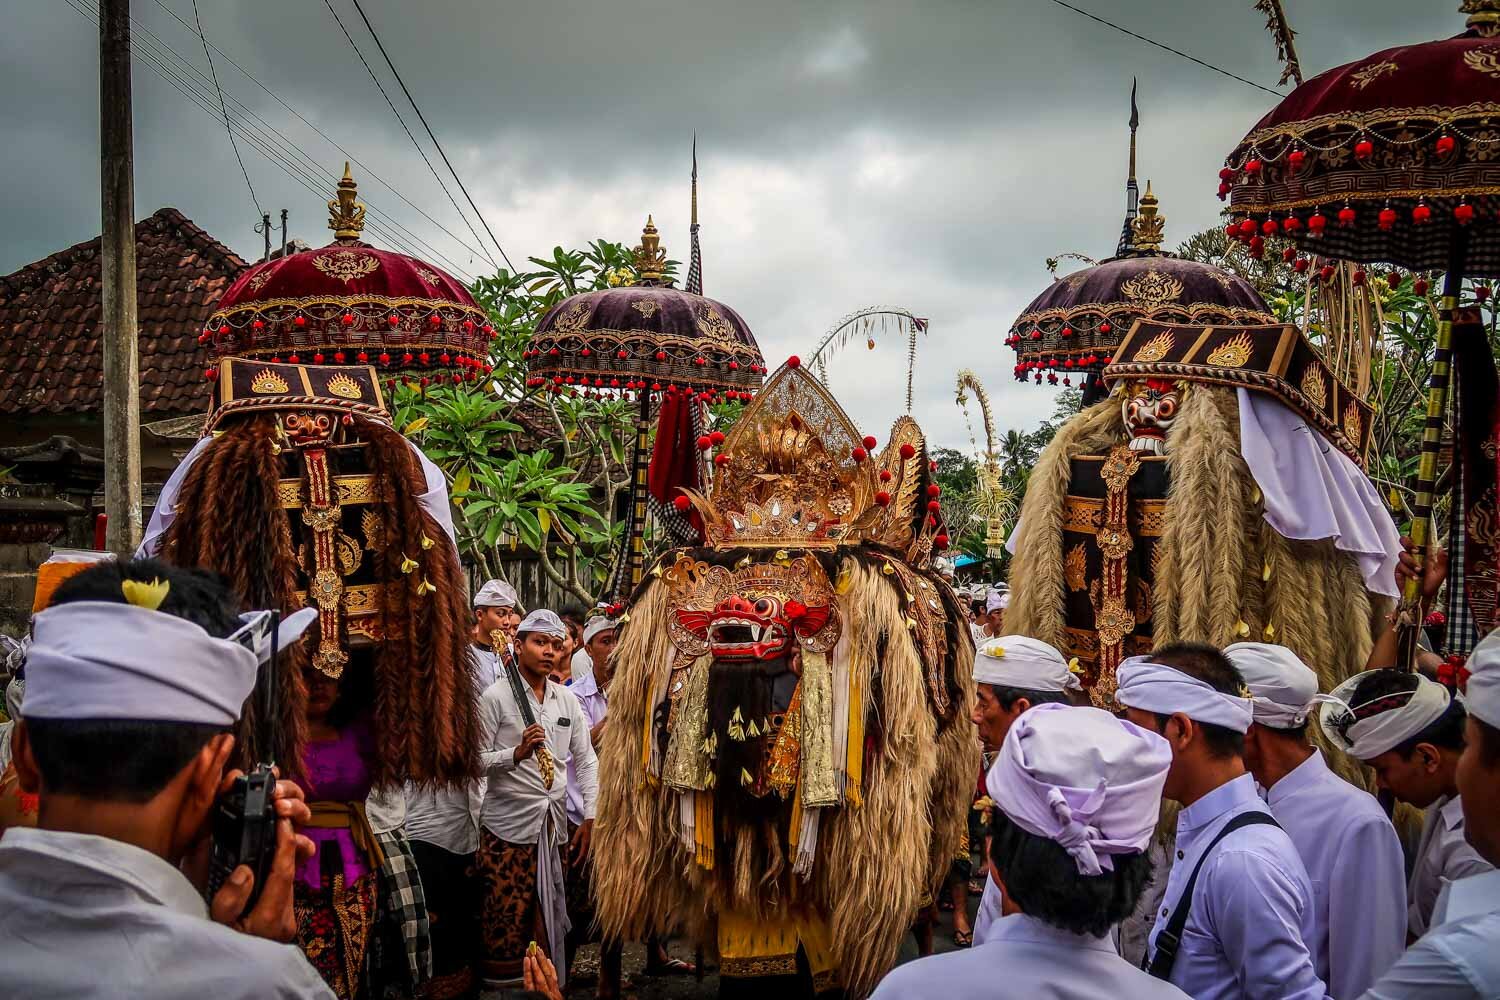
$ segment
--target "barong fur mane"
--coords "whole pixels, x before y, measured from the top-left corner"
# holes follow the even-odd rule
[[[610,716],[600,751],[600,791],[594,846],[594,881],[598,919],[605,934],[626,940],[677,928],[711,945],[716,912],[730,905],[743,912],[742,889],[753,888],[750,908],[766,918],[785,913],[788,907],[810,905],[825,914],[842,983],[851,996],[867,995],[891,965],[919,906],[934,894],[958,846],[979,761],[978,746],[967,718],[972,705],[972,645],[964,628],[950,630],[950,676],[963,696],[949,722],[939,722],[929,699],[921,653],[910,635],[896,579],[882,573],[880,558],[846,551],[821,554],[831,577],[841,580],[839,606],[852,647],[851,669],[865,693],[865,731],[874,749],[866,755],[857,806],[851,798],[823,811],[816,857],[809,882],[794,875],[784,839],[769,850],[756,830],[753,848],[718,856],[713,871],[702,869],[679,837],[679,793],[646,774],[642,742],[650,706],[678,655],[668,635],[668,586],[652,578],[638,591],[615,653]],[[961,621],[950,591],[939,584],[952,623]],[[730,554],[697,551],[695,557],[725,559]],[[677,555],[669,552],[661,564],[670,565]]]

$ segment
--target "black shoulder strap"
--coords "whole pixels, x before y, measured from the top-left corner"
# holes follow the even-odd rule
[[[1168,919],[1166,925],[1157,936],[1155,952],[1142,966],[1151,976],[1164,981],[1170,978],[1190,910],[1195,887],[1203,865],[1220,842],[1231,833],[1246,826],[1261,825],[1279,826],[1272,816],[1265,812],[1251,811],[1234,816],[1218,833],[1200,856],[1179,898],[1177,906]]]

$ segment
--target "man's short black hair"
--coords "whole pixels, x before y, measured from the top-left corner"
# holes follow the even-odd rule
[[[1140,895],[1151,878],[1153,866],[1147,853],[1112,856],[1113,869],[1096,876],[1081,876],[1074,860],[1057,842],[1028,833],[1010,821],[1001,810],[996,810],[991,843],[991,860],[1004,882],[1004,890],[1025,914],[1073,933],[1102,937],[1134,911]]]
[[[569,625],[581,627],[586,617],[586,611],[582,606],[576,603],[570,603],[562,607],[558,613],[559,618]]]
[[[1447,750],[1462,751],[1465,745],[1465,732],[1466,712],[1461,702],[1453,698],[1444,713],[1417,734],[1392,748],[1404,759],[1410,758],[1419,744],[1425,743]],[[1388,696],[1404,694],[1415,691],[1421,680],[1414,674],[1394,667],[1370,672],[1355,688],[1348,703],[1355,708]]]
[[[1309,719],[1304,719],[1303,724],[1286,727],[1274,727],[1258,722],[1256,723],[1260,730],[1301,742],[1306,742],[1308,735]]]
[[[1033,706],[1048,703],[1070,705],[1074,704],[1065,692],[1036,690],[998,684],[986,684],[1004,711],[1009,711],[1018,700],[1024,698]]]
[[[1171,667],[1207,684],[1217,692],[1238,697],[1245,694],[1246,689],[1242,675],[1229,659],[1217,648],[1209,644],[1192,642],[1173,642],[1154,650],[1151,655],[1152,661]],[[1215,758],[1244,757],[1244,734],[1215,724],[1197,723],[1210,754]],[[1158,724],[1164,729],[1170,714],[1157,713]]]
[[[157,795],[223,727],[189,723],[138,720],[92,719],[26,719],[29,740],[47,794],[72,795],[102,801],[145,803]],[[237,612],[239,600],[217,576],[202,571],[182,569],[154,559],[102,562],[61,583],[48,606],[54,607],[81,601],[125,603],[122,582],[164,580],[170,589],[157,610],[193,622],[215,637],[224,638],[240,628]]]

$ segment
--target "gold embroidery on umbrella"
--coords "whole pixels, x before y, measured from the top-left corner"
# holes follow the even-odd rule
[[[1486,49],[1472,49],[1464,53],[1464,62],[1470,69],[1494,78],[1500,78],[1500,58],[1493,52]]]
[[[589,314],[589,304],[585,302],[577,302],[563,310],[552,325],[554,331],[563,333],[578,332],[585,327]]]
[[[731,342],[735,340],[734,329],[727,319],[712,305],[705,304],[699,307],[697,326],[701,334],[711,340],[726,342]]]
[[[262,287],[270,280],[276,268],[272,267],[267,267],[260,271],[247,282],[247,287],[252,291],[259,292]]]
[[[332,277],[347,283],[374,273],[380,266],[379,260],[372,255],[349,249],[345,249],[314,256],[312,263],[319,270]]]
[[[1397,71],[1399,67],[1394,61],[1386,60],[1365,67],[1349,76],[1351,85],[1358,89],[1363,90],[1383,76]]]
[[[1242,367],[1250,358],[1252,351],[1252,342],[1247,334],[1241,333],[1236,337],[1218,346],[1207,356],[1207,364],[1215,366],[1233,368]]]
[[[418,267],[415,270],[418,277],[426,284],[433,287],[438,287],[441,282],[439,275],[429,269]]]
[[[1125,296],[1135,302],[1146,304],[1159,304],[1178,301],[1184,292],[1184,287],[1179,280],[1163,272],[1152,269],[1123,282],[1120,287]]]
[[[650,299],[640,299],[631,303],[632,308],[636,310],[643,318],[649,319],[657,312],[658,306],[656,302]]]
[[[1170,332],[1164,330],[1141,347],[1132,358],[1132,362],[1156,362],[1165,356],[1173,344],[1173,339]]]

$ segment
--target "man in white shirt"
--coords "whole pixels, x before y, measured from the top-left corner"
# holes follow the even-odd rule
[[[1217,649],[1201,644],[1173,643],[1146,657],[1134,657],[1119,665],[1117,697],[1130,721],[1166,737],[1174,756],[1163,793],[1183,806],[1177,818],[1175,860],[1148,944],[1148,972],[1169,980],[1197,1000],[1261,998],[1280,1000],[1321,1000],[1326,994],[1306,942],[1316,937],[1312,886],[1291,839],[1273,820],[1244,765],[1244,735],[1251,723],[1251,707],[1239,672]]]
[[[580,703],[568,690],[548,679],[568,643],[566,628],[554,612],[538,609],[521,622],[515,641],[517,671],[484,691],[480,711],[483,739],[481,758],[487,779],[476,864],[481,895],[479,923],[484,955],[480,970],[488,985],[513,986],[521,982],[522,964],[529,943],[536,941],[560,967],[559,979],[566,980],[564,939],[571,925],[566,910],[563,848],[567,847],[570,863],[577,865],[587,857],[597,795],[597,760]],[[566,837],[567,762],[572,758],[583,801],[582,822],[569,844]]]
[[[503,667],[512,660],[511,646],[519,619],[516,610],[519,605],[517,594],[513,586],[503,580],[493,579],[484,583],[476,593],[473,602],[475,621],[472,636],[473,663],[475,672],[475,690],[480,693],[503,677]],[[503,640],[496,646],[496,633]]]
[[[1245,737],[1246,765],[1264,792],[1270,811],[1292,840],[1309,873],[1313,888],[1315,935],[1307,941],[1316,969],[1334,998],[1356,998],[1384,973],[1405,948],[1407,915],[1404,857],[1395,829],[1373,796],[1333,773],[1307,738],[1307,725],[1318,694],[1318,676],[1287,647],[1245,641],[1228,646],[1223,653],[1243,676],[1252,696],[1252,723]]]
[[[1048,703],[1072,704],[1068,693],[1081,690],[1081,685],[1061,653],[1047,643],[1021,635],[1007,635],[984,641],[976,651],[974,665],[976,700],[971,716],[984,751],[989,754],[998,751],[1015,720],[1033,706]],[[984,944],[991,928],[1002,915],[1001,893],[993,880],[986,876],[984,892],[972,932],[974,945]]]
[[[262,663],[270,659],[272,616],[267,611],[236,618],[238,599],[204,574],[176,569],[152,560],[101,563],[65,582],[33,621],[34,639],[27,656],[26,714],[13,733],[14,761],[22,791],[40,797],[36,828],[9,828],[0,843],[0,989],[15,997],[146,997],[185,1000],[255,998],[331,998],[332,994],[300,951],[284,942],[296,938],[291,886],[298,855],[311,856],[312,844],[292,830],[311,816],[295,784],[278,781],[275,788],[275,854],[262,889],[249,866],[236,867],[207,907],[199,888],[183,872],[184,863],[206,872],[204,847],[235,739],[230,734]],[[282,644],[293,642],[316,614],[307,613],[283,623]],[[257,904],[245,913],[251,892],[261,888]]]
[[[1109,938],[1110,928],[1131,911],[1152,867],[1144,851],[1154,831],[1172,751],[1161,737],[1099,710],[1046,703],[1027,711],[1010,728],[985,784],[997,807],[991,857],[993,870],[1004,886],[1004,916],[995,922],[988,941],[971,949],[923,959],[896,968],[878,985],[874,1000],[922,1000],[944,998],[1130,998],[1134,1000],[1183,1000],[1184,992],[1133,967],[1116,953]]]
[[[1463,877],[1443,887],[1428,930],[1364,996],[1364,1000],[1486,1000],[1500,995],[1500,873],[1495,870]],[[1465,836],[1481,858],[1493,865],[1500,864],[1500,632],[1494,632],[1477,646],[1468,661],[1466,743],[1457,768],[1456,779],[1464,816]]]
[[[1425,810],[1424,826],[1408,885],[1408,940],[1414,940],[1426,932],[1440,891],[1447,882],[1493,869],[1465,840],[1463,807],[1456,783],[1457,764],[1464,747],[1465,709],[1443,685],[1403,670],[1385,669],[1364,672],[1341,683],[1319,711],[1319,723],[1332,744],[1374,769],[1379,787],[1392,793],[1396,799]]]
[[[1010,592],[1002,587],[990,590],[985,599],[984,611],[977,621],[970,624],[971,633],[974,639],[976,647],[988,640],[1002,634],[1005,610],[1009,606]]]

